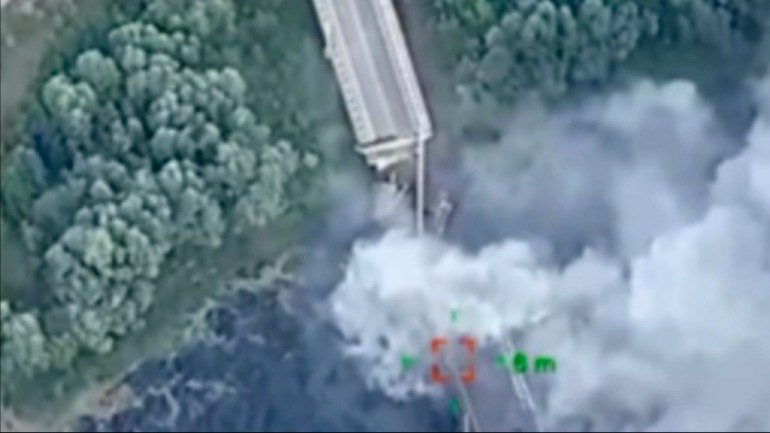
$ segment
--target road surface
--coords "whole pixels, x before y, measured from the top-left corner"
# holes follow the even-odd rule
[[[326,41],[326,52],[333,65],[357,139],[363,145],[386,142],[403,142],[405,146],[415,146],[418,139],[427,140],[432,134],[430,121],[406,44],[392,2],[388,0],[313,0]]]
[[[409,108],[398,84],[395,64],[389,56],[383,30],[377,19],[372,2],[356,0],[334,0],[338,7],[332,8],[339,21],[347,25],[340,25],[338,36],[344,39],[351,58],[355,78],[362,88],[362,95],[366,109],[376,132],[381,137],[396,137],[414,129],[408,115]]]

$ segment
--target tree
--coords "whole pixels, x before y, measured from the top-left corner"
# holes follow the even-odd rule
[[[301,167],[302,162],[299,155],[287,141],[279,141],[276,146],[264,148],[260,155],[260,164],[257,175],[258,181],[250,186],[243,197],[239,199],[236,208],[238,222],[242,227],[257,226],[263,226],[279,217],[287,211],[290,205],[287,188],[289,181]],[[305,161],[305,165],[313,163]]]
[[[747,51],[760,52],[752,39],[769,32],[767,20],[770,16],[770,5],[760,0],[732,2],[717,0],[571,0],[515,1],[503,6],[492,0],[433,0],[433,22],[455,67],[455,78],[460,89],[478,101],[490,99],[506,105],[515,102],[524,92],[534,92],[550,98],[561,96],[572,86],[604,82],[616,67],[641,52],[662,49],[696,50],[714,60],[720,56],[726,61]]]
[[[48,343],[35,314],[30,312],[22,313],[14,312],[6,301],[0,301],[0,355],[4,361],[0,365],[0,378],[4,385],[14,383],[17,375],[26,377],[40,370],[46,369],[52,364],[51,356],[47,349]]]
[[[236,68],[202,60],[211,47],[207,42],[234,33],[235,9],[230,1],[175,0],[170,2],[149,1],[142,20],[121,25],[108,33],[104,47],[84,51],[71,63],[71,67],[48,79],[41,91],[42,116],[34,122],[40,130],[48,131],[42,143],[30,139],[18,148],[3,183],[3,201],[15,201],[14,219],[26,234],[28,252],[40,256],[39,274],[49,293],[39,305],[41,322],[33,312],[14,312],[3,302],[3,354],[15,360],[2,368],[5,379],[21,369],[28,376],[53,368],[66,368],[81,352],[101,354],[111,351],[125,336],[142,328],[158,291],[157,281],[172,255],[209,252],[223,247],[229,232],[243,232],[269,224],[291,210],[298,203],[290,194],[301,172],[317,165],[317,158],[292,146],[287,140],[277,140],[246,104],[247,85]],[[55,148],[60,157],[46,159],[40,152]],[[10,178],[14,189],[5,188]]]

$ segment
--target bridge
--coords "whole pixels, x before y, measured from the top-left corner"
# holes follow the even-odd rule
[[[357,142],[357,149],[371,166],[381,173],[403,162],[413,163],[415,169],[415,226],[418,233],[423,233],[425,208],[425,144],[433,135],[432,124],[402,30],[392,0],[312,0],[325,40],[325,54],[332,64]],[[471,396],[459,376],[452,360],[446,359],[447,368],[453,373],[454,382],[463,402],[463,422],[465,431],[483,431],[478,411],[474,408]],[[510,383],[518,409],[527,414],[535,430],[542,431],[527,381],[523,377],[512,375]],[[442,235],[448,212],[452,211],[447,202],[442,202],[434,219],[434,233]],[[503,342],[507,349],[513,349],[509,340]]]
[[[425,144],[433,134],[431,122],[399,20],[391,0],[312,0],[326,42],[325,53],[333,67],[358,144],[357,149],[371,166],[381,173],[404,161],[413,163],[415,168],[415,222],[417,232],[423,232],[425,184]]]

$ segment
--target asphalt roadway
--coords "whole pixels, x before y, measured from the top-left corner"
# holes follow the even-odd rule
[[[396,137],[411,133],[416,129],[409,117],[409,108],[407,99],[399,85],[395,59],[390,55],[381,22],[377,17],[377,12],[373,2],[356,0],[335,0],[329,3],[332,17],[337,25],[335,36],[339,47],[348,53],[353,71],[349,79],[354,79],[360,90],[365,110],[369,115],[377,137]]]

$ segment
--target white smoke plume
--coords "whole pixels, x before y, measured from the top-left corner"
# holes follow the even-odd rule
[[[770,76],[755,86],[758,114],[744,141],[732,140],[721,134],[718,120],[692,84],[680,81],[659,86],[645,81],[629,90],[536,120],[514,120],[501,146],[470,150],[463,160],[471,182],[455,223],[474,235],[484,230],[484,246],[475,251],[437,239],[417,239],[397,231],[355,247],[344,280],[328,300],[337,325],[350,342],[349,353],[360,359],[372,383],[399,397],[423,389],[424,384],[404,375],[398,366],[401,353],[425,354],[431,336],[453,333],[448,311],[457,307],[462,313],[461,328],[488,344],[515,330],[523,330],[526,351],[553,354],[559,367],[544,391],[542,410],[550,428],[565,427],[567,420],[578,419],[590,430],[770,430]],[[541,149],[523,169],[521,148]],[[548,320],[532,325],[548,313]]]

